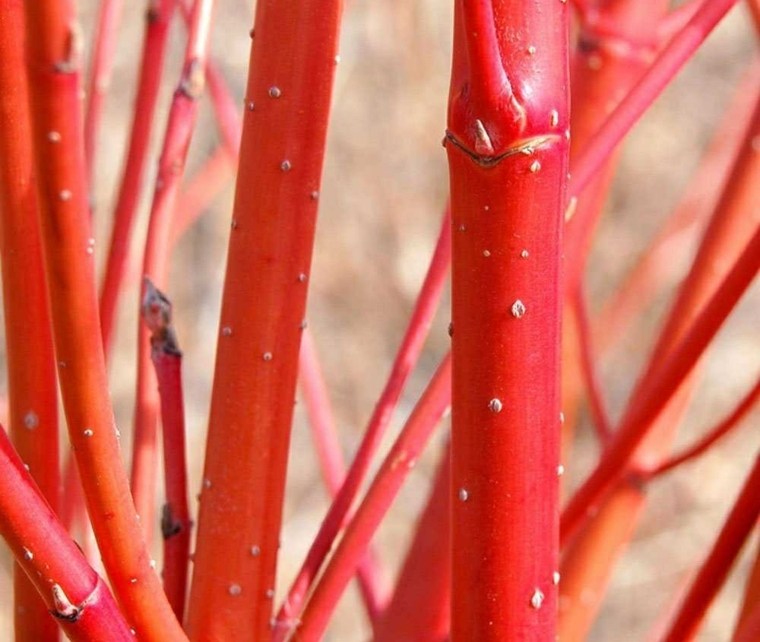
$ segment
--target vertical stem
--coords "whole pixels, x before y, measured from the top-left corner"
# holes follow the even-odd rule
[[[20,0],[4,0],[0,5],[0,156],[0,254],[2,269],[10,431],[15,446],[53,511],[59,511],[59,449],[55,363],[41,247],[27,83],[24,68],[24,22],[23,5]],[[14,566],[14,627],[16,642],[44,642],[58,639],[58,629],[33,586],[19,566]]]
[[[745,627],[749,630],[753,625],[760,634],[760,538],[755,538],[757,539],[755,552],[751,570],[747,579],[744,592],[743,602],[737,618],[734,635],[734,642],[739,642],[740,634],[742,634]]]
[[[143,319],[151,332],[151,356],[155,369],[160,393],[163,442],[166,502],[163,507],[161,527],[164,543],[163,583],[166,594],[178,619],[182,620],[185,600],[188,570],[191,523],[188,504],[185,441],[185,420],[181,370],[182,354],[178,346],[171,319],[171,302],[147,280],[145,297],[142,308]]]
[[[402,639],[417,642],[442,642],[447,639],[450,628],[451,579],[450,522],[450,448],[447,444],[426,505],[416,525],[416,532],[400,572],[393,595],[376,628],[375,642],[397,642]]]
[[[143,257],[143,275],[149,278],[159,287],[165,287],[169,261],[169,242],[175,205],[198,110],[198,101],[205,87],[205,69],[213,0],[198,0],[193,6],[189,35],[185,51],[183,70],[172,100],[159,161]],[[132,489],[138,511],[142,518],[145,536],[149,540],[155,503],[157,457],[156,453],[159,407],[157,384],[151,360],[147,326],[141,323],[138,327],[137,360],[132,477]]]
[[[88,183],[92,193],[95,176],[95,161],[97,142],[103,107],[113,65],[117,42],[117,33],[123,6],[123,0],[101,0],[99,5],[98,20],[93,49],[91,66],[87,86],[87,98],[84,125],[85,155],[88,173]]]
[[[117,303],[128,260],[130,241],[136,209],[140,196],[161,77],[169,27],[176,0],[147,0],[146,26],[127,158],[115,208],[113,226],[100,298],[100,312],[103,344],[107,355],[111,343]]]
[[[757,273],[760,266],[760,224],[753,235],[715,292],[704,305],[688,331],[669,351],[667,356],[656,370],[647,385],[636,398],[636,403],[629,406],[602,459],[589,477],[576,492],[562,513],[562,538],[567,541],[586,520],[591,509],[597,506],[600,499],[627,470],[630,459],[646,435],[647,429],[657,417],[680,384],[693,368],[702,354]]]
[[[452,292],[453,321],[452,506],[452,642],[481,641],[554,640],[556,625],[557,591],[554,580],[558,561],[558,487],[557,476],[559,437],[560,227],[565,206],[568,160],[568,19],[566,6],[558,0],[540,6],[514,0],[498,0],[492,3],[494,23],[472,31],[468,15],[486,2],[456,1],[454,53],[446,147],[449,161],[454,238]],[[511,83],[482,89],[483,70],[500,63]],[[495,44],[485,51],[478,41],[489,36],[491,30]],[[496,95],[497,101],[479,98]]]
[[[262,0],[256,4],[255,44],[252,49],[235,201],[222,306],[220,334],[211,405],[208,440],[189,613],[189,628],[192,639],[262,640],[270,635],[270,622],[292,415],[317,205],[342,6],[339,0],[296,0],[286,3]]]
[[[97,307],[79,96],[79,60],[80,38],[72,2],[24,3],[36,166],[40,190],[42,236],[59,378],[70,439],[82,476],[88,508],[103,560],[117,597],[137,635],[146,640],[181,640],[185,637],[166,600],[142,538],[122,463],[109,395]]]

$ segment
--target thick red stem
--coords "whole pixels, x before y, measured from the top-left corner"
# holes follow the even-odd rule
[[[273,0],[261,0],[256,6],[255,45],[252,50],[236,193],[221,314],[221,326],[211,404],[208,439],[188,625],[192,639],[264,640],[269,634],[290,431],[319,190],[342,6],[338,0],[300,0],[283,4]]]
[[[53,511],[58,511],[60,502],[59,447],[55,361],[41,247],[31,128],[23,46],[24,20],[22,1],[6,1],[0,3],[0,114],[0,252],[2,271],[10,433],[15,446]],[[46,642],[58,639],[58,628],[48,615],[36,589],[19,566],[14,566],[14,629],[16,642]]]
[[[28,65],[33,119],[35,155],[41,206],[41,226],[59,380],[70,439],[79,467],[92,523],[111,583],[128,619],[142,639],[168,642],[185,637],[165,598],[141,534],[122,463],[109,395],[97,307],[79,96],[79,35],[71,2],[25,3]]]
[[[558,563],[559,364],[561,227],[565,205],[568,159],[568,77],[567,6],[559,2],[540,6],[505,0],[490,3],[456,2],[454,48],[446,146],[449,162],[454,239],[452,268],[453,362],[452,417],[452,642],[539,640],[555,639],[557,590],[554,579]],[[493,68],[500,68],[505,80],[494,86],[500,75]]]

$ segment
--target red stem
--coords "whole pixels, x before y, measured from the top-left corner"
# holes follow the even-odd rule
[[[583,522],[603,494],[626,470],[626,464],[646,433],[647,426],[654,421],[680,383],[686,377],[750,283],[760,267],[760,225],[744,250],[688,330],[668,353],[636,399],[636,403],[630,406],[599,464],[570,501],[562,516],[562,539],[568,539]]]
[[[0,532],[49,611],[56,619],[43,615],[47,622],[56,621],[72,642],[131,642],[135,639],[105,584],[88,565],[77,545],[68,535],[45,500],[6,436],[5,432],[0,426],[0,473],[2,480],[0,487]]]
[[[758,603],[750,613],[749,615],[732,639],[732,642],[756,642],[760,637],[760,603]]]
[[[172,248],[196,220],[200,217],[222,190],[233,178],[236,158],[231,157],[227,149],[220,146],[204,163],[188,180],[177,198],[170,235],[169,244]]]
[[[760,514],[760,456],[758,456],[750,473],[726,521],[684,600],[678,613],[668,632],[663,638],[663,642],[685,642],[695,638],[707,609],[725,580],[735,559],[739,553],[743,544],[753,529]]]
[[[26,464],[53,511],[59,511],[60,498],[59,448],[55,362],[41,246],[29,107],[23,48],[24,18],[22,1],[0,2],[0,96],[0,256],[2,263],[2,274],[10,431],[15,447]],[[37,591],[17,564],[14,568],[13,615],[16,642],[46,642],[58,639],[58,628],[49,617]]]
[[[389,423],[405,384],[420,354],[439,301],[450,262],[451,244],[450,211],[446,210],[438,240],[424,282],[388,379],[375,407],[361,443],[342,486],[331,506],[277,617],[279,621],[290,621],[297,615],[312,584],[338,533],[344,524],[349,511],[365,477],[383,434]]]
[[[289,639],[300,642],[317,642],[321,640],[333,610],[366,550],[369,542],[378,527],[407,476],[449,404],[449,390],[451,379],[451,359],[448,355],[439,367],[384,461],[339,544],[316,585],[300,618],[292,622],[279,620],[277,625],[289,631],[295,628]],[[281,639],[280,635],[275,635],[275,639]]]
[[[450,444],[447,444],[426,505],[417,523],[415,535],[401,569],[392,598],[377,627],[374,638],[375,642],[396,642],[403,640],[418,642],[444,642],[448,637],[450,626],[451,582],[450,517]]]
[[[97,142],[103,108],[108,87],[117,45],[117,34],[122,12],[123,0],[101,0],[98,13],[98,20],[93,48],[92,58],[86,93],[87,98],[84,125],[85,156],[88,172],[88,183],[92,193],[95,182],[95,162]]]
[[[650,479],[668,472],[685,462],[700,456],[709,449],[712,445],[739,425],[741,421],[752,408],[760,396],[760,379],[758,379],[752,388],[740,401],[730,414],[708,431],[695,443],[681,452],[670,457],[649,471],[642,471],[643,476]]]
[[[674,36],[643,77],[615,109],[584,148],[572,168],[571,192],[574,196],[580,194],[608,157],[612,151],[670,81],[693,54],[712,30],[734,4],[737,0],[702,0],[701,6],[689,22]],[[578,224],[579,229],[585,228],[585,224]],[[569,245],[573,239],[568,238]]]
[[[744,591],[743,603],[737,618],[735,632],[733,642],[738,642],[738,638],[745,634],[745,631],[757,631],[760,633],[760,623],[760,539],[756,543],[756,548],[751,570],[747,579]],[[758,638],[746,637],[742,642],[750,642]]]
[[[341,3],[337,0],[300,0],[283,4],[274,0],[260,0],[256,7],[256,46],[252,48],[246,102],[255,106],[245,112],[238,176],[221,316],[221,325],[211,404],[207,448],[188,625],[193,640],[223,639],[262,640],[269,636],[276,565],[299,350],[313,242],[316,210],[337,50]],[[234,503],[239,509],[231,513],[229,506]]]
[[[203,91],[205,79],[204,75],[213,0],[200,0],[193,5],[189,35],[185,51],[183,71],[172,101],[160,156],[143,257],[143,275],[149,278],[159,287],[165,287],[169,260],[169,242],[175,205],[198,110],[198,101]],[[149,541],[152,529],[155,500],[157,458],[156,453],[159,407],[158,389],[151,360],[147,327],[140,323],[138,329],[137,378],[135,404],[132,477],[132,492],[139,513],[142,517],[145,537]]]
[[[100,298],[100,314],[102,339],[105,351],[109,354],[115,320],[117,304],[128,262],[134,218],[141,193],[144,173],[160,84],[170,22],[176,0],[149,0],[146,16],[146,26],[127,158],[115,208],[113,225]]]
[[[570,302],[576,317],[578,332],[582,371],[592,419],[599,439],[602,443],[606,443],[612,435],[612,426],[603,396],[601,386],[596,371],[594,350],[592,344],[592,331],[582,284],[578,284]]]
[[[568,77],[567,6],[559,2],[541,6],[508,0],[491,3],[494,23],[473,31],[470,12],[487,3],[457,2],[446,149],[449,161],[454,240],[452,265],[453,363],[452,414],[452,642],[481,641],[553,640],[556,628],[557,589],[552,580],[558,564],[559,365],[561,229],[568,163]],[[488,69],[501,65],[511,85],[482,87],[494,74]]]
[[[345,464],[338,438],[327,389],[319,364],[318,358],[311,333],[307,327],[302,336],[301,349],[299,359],[299,380],[325,485],[333,498],[339,493],[346,476]],[[387,601],[386,590],[382,583],[382,571],[377,562],[377,558],[370,549],[357,568],[357,579],[370,621],[374,626]]]
[[[79,38],[71,2],[51,3],[26,3],[26,38],[34,131],[34,145],[41,206],[41,227],[59,379],[70,439],[79,467],[92,523],[112,586],[132,626],[142,639],[166,642],[185,638],[164,596],[143,541],[122,464],[109,395],[97,308],[79,96]]]
[[[760,61],[757,56],[748,67],[699,164],[674,211],[657,234],[645,253],[604,307],[595,326],[599,347],[604,351],[614,339],[619,338],[635,318],[636,313],[641,313],[659,289],[671,282],[681,260],[680,255],[691,245],[687,238],[695,235],[704,227],[703,221],[716,206],[745,138],[749,121],[760,92]]]
[[[182,621],[185,599],[190,548],[190,512],[187,499],[187,475],[185,447],[185,414],[182,390],[182,357],[171,322],[171,302],[148,281],[142,308],[143,319],[150,330],[151,356],[155,367],[161,401],[161,418],[164,440],[164,475],[166,490],[166,497],[161,520],[161,531],[164,541],[164,590],[178,619]]]

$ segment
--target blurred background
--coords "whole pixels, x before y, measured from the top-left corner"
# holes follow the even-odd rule
[[[307,316],[329,385],[344,452],[352,455],[387,375],[432,251],[447,193],[447,167],[440,141],[444,132],[450,56],[452,3],[354,0],[347,5],[324,178]],[[587,280],[592,310],[598,310],[611,295],[677,201],[757,44],[745,7],[738,6],[627,139],[618,176],[590,259]],[[617,569],[603,611],[589,641],[641,641],[701,560],[733,500],[758,446],[757,409],[739,430],[700,459],[652,484],[645,518],[625,558]],[[193,490],[199,487],[233,187],[232,176],[228,186],[177,245],[169,287],[184,363]],[[721,417],[755,380],[760,352],[760,289],[756,283],[729,321],[712,348],[681,439],[682,444]],[[99,146],[94,193],[97,251],[102,266],[129,127],[143,23],[143,3],[126,3],[118,50]],[[301,562],[327,507],[303,411],[297,406],[283,537],[279,585],[280,595]],[[685,251],[674,253],[677,274],[664,276],[662,295],[599,362],[605,396],[615,418],[622,409],[678,280],[686,271],[695,240],[687,237]],[[441,426],[374,540],[390,581],[400,563],[417,514],[425,501],[448,426]],[[230,0],[217,6],[212,52],[241,106],[246,78],[253,8],[243,0]],[[127,457],[134,390],[138,291],[134,280],[123,297],[111,375],[114,403]],[[392,440],[448,346],[448,298],[446,294],[419,366],[406,390],[385,444]],[[745,553],[711,613],[699,639],[708,642],[728,640],[751,556]],[[342,602],[326,640],[367,640],[369,630],[353,586]],[[171,95],[178,78],[184,31],[176,24],[154,141],[153,173]],[[572,462],[566,462],[572,487],[596,461],[598,445],[584,413]],[[218,144],[213,116],[205,99],[187,170],[190,176]],[[0,581],[0,639],[9,640],[10,559],[2,549]],[[147,181],[134,248],[140,248],[152,186],[152,174]],[[80,3],[84,32],[91,35],[97,2]]]

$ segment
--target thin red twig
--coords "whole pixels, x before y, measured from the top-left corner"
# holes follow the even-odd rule
[[[178,86],[173,95],[160,156],[143,257],[143,275],[149,278],[159,287],[165,287],[169,262],[169,242],[175,204],[197,115],[199,99],[204,89],[205,79],[204,71],[207,55],[213,0],[198,0],[193,6],[189,35],[185,50],[183,70]],[[136,505],[141,515],[146,539],[152,534],[157,460],[156,449],[159,408],[158,389],[151,361],[147,327],[140,322],[138,330],[137,363],[133,449],[132,490]]]
[[[717,441],[728,434],[731,430],[739,425],[741,421],[752,408],[760,396],[760,377],[752,387],[729,414],[716,425],[710,429],[695,443],[681,452],[670,457],[649,471],[642,471],[642,475],[648,480],[666,473],[682,464],[703,454]]]
[[[181,367],[182,363],[182,354],[178,346],[171,319],[171,304],[165,296],[146,280],[142,312],[143,319],[151,332],[151,357],[155,368],[161,402],[164,466],[166,501],[163,507],[161,525],[164,548],[163,582],[166,594],[178,619],[182,620],[187,586],[191,522],[188,501],[185,438],[185,421]]]
[[[301,349],[299,357],[299,383],[305,402],[308,417],[325,485],[333,498],[338,494],[345,479],[346,468],[339,442],[326,384],[323,377],[311,332],[307,328],[302,336]],[[374,625],[387,602],[387,590],[383,584],[382,571],[371,549],[357,567],[357,579],[370,622]]]
[[[0,533],[41,597],[50,613],[54,617],[69,639],[75,642],[129,642],[135,639],[106,585],[89,566],[75,543],[68,535],[45,500],[6,436],[5,432],[0,426],[0,473],[2,480],[0,487]]]
[[[88,172],[88,180],[92,197],[95,175],[95,165],[96,149],[102,113],[118,41],[117,34],[122,12],[123,0],[102,0],[99,5],[97,25],[87,86],[84,126],[85,156]]]
[[[625,471],[625,465],[646,433],[646,428],[663,408],[673,392],[694,366],[760,268],[760,225],[742,253],[688,330],[669,352],[642,392],[623,418],[599,464],[573,497],[562,514],[562,537],[564,541],[571,536],[589,515],[589,509],[596,505],[600,498]]]
[[[760,456],[757,456],[752,469],[715,542],[700,569],[676,616],[667,633],[663,638],[663,642],[680,642],[693,639],[699,629],[708,607],[725,580],[737,555],[755,525],[760,512]]]
[[[597,132],[584,148],[571,169],[571,193],[577,196],[593,177],[612,151],[670,81],[693,54],[712,30],[737,1],[735,0],[702,0],[701,5],[689,22],[675,35],[659,55],[644,76],[614,110]]]
[[[100,296],[100,312],[102,340],[106,354],[109,355],[116,314],[117,305],[121,292],[123,279],[129,263],[129,251],[136,210],[142,191],[144,174],[162,74],[170,23],[176,0],[159,0],[150,4],[147,14],[140,68],[127,156],[115,207],[113,224]]]
[[[604,400],[600,382],[596,370],[594,350],[592,343],[592,332],[583,285],[579,284],[569,303],[574,311],[577,322],[582,371],[584,378],[592,421],[598,437],[603,444],[608,441],[612,433],[612,424]]]
[[[451,230],[450,213],[448,207],[444,215],[438,239],[425,279],[387,381],[375,407],[360,445],[341,488],[329,510],[277,617],[278,621],[288,621],[297,616],[309,589],[345,520],[369,468],[373,456],[394,412],[404,386],[418,359],[438,304],[450,263],[451,249]]]
[[[384,461],[367,493],[347,527],[344,535],[315,587],[300,618],[284,621],[278,618],[275,639],[284,639],[279,630],[293,633],[289,639],[300,642],[316,642],[321,639],[333,610],[366,550],[369,542],[443,414],[449,405],[449,390],[451,382],[451,359],[448,355],[440,365]]]

